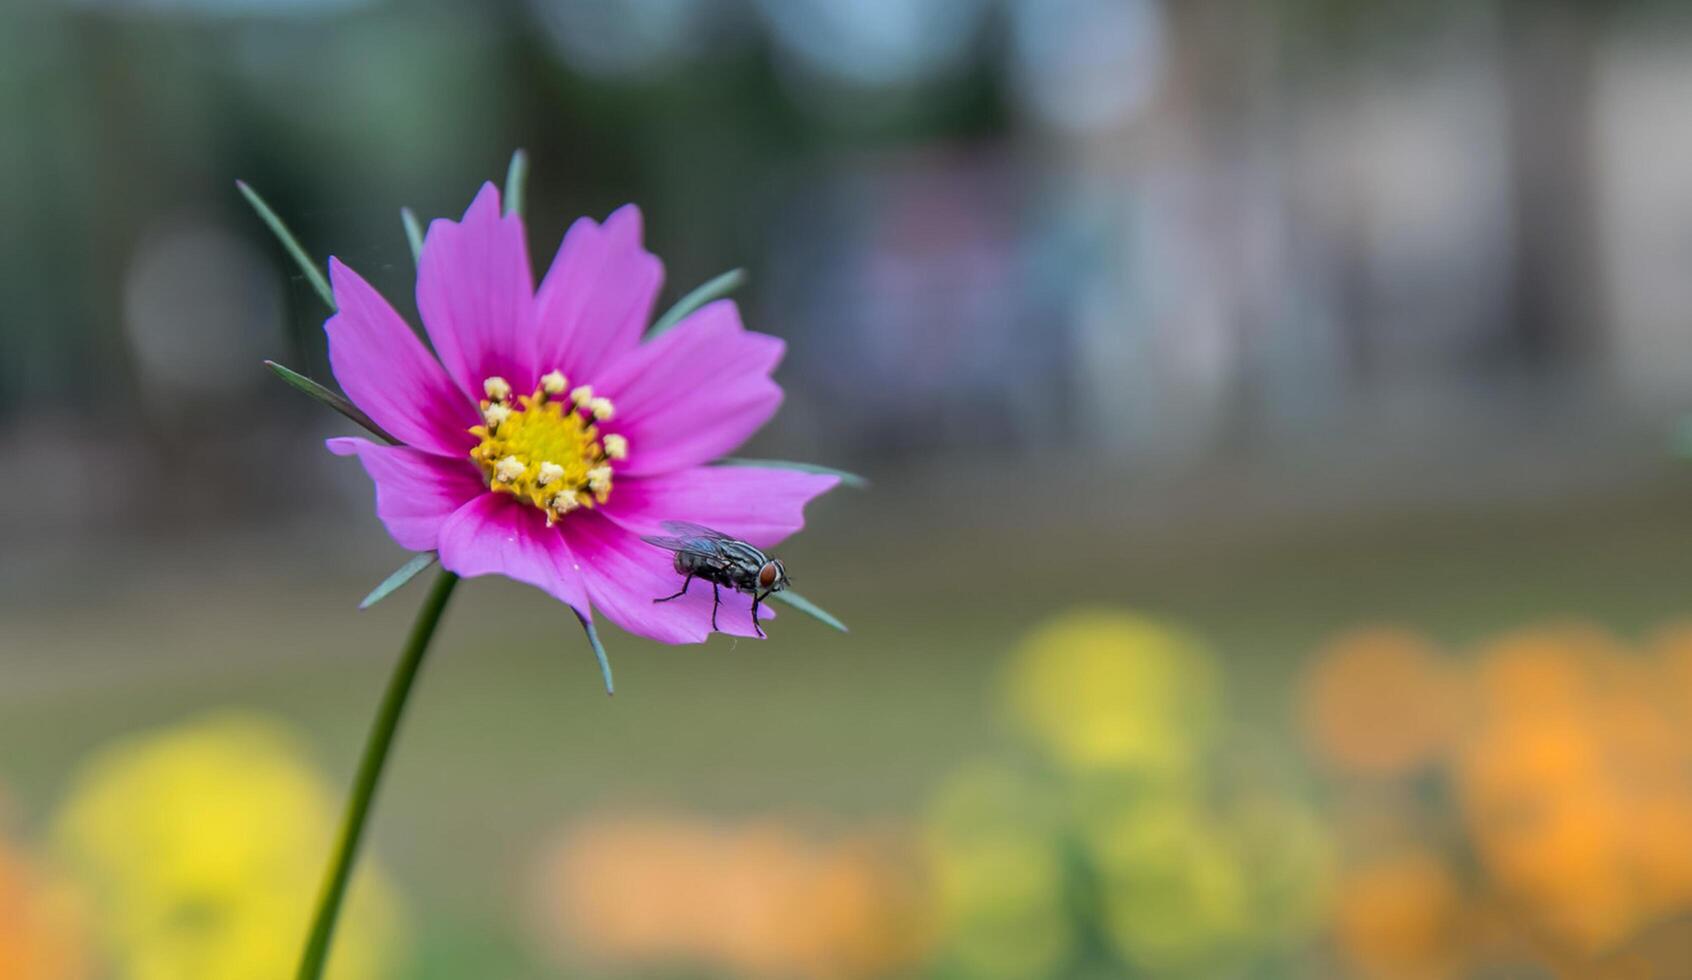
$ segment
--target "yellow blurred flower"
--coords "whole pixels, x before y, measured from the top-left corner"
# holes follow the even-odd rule
[[[752,977],[852,978],[883,975],[920,957],[924,935],[919,892],[895,843],[873,834],[818,841],[777,820],[721,827],[683,817],[661,816],[598,816],[572,828],[543,856],[535,886],[535,932],[565,961],[574,953],[630,967],[685,963]]]
[[[1204,646],[1182,631],[1128,612],[1082,611],[1067,614],[1031,631],[1004,672],[1005,696],[1014,721],[1057,765],[1029,767],[979,765],[961,770],[943,784],[930,805],[928,824],[944,975],[997,978],[1054,976],[1111,966],[1159,976],[1208,976],[1290,954],[1317,932],[1325,917],[1331,888],[1332,856],[1327,830],[1312,811],[1268,772],[1253,767],[1252,786],[1220,806],[1212,797],[1223,767],[1219,739],[1224,733],[1216,666]]]
[[[1244,871],[1224,831],[1209,816],[1185,801],[1171,800],[1139,809],[1104,835],[1089,842],[1098,866],[1103,902],[1103,922],[1109,938],[1128,961],[1156,976],[1213,974],[1242,951],[1248,928],[1250,897]]]
[[[1065,614],[1032,632],[1017,650],[1006,675],[1007,698],[1013,719],[1063,764],[1079,769],[1102,768],[1132,769],[1157,775],[1182,776],[1193,770],[1213,737],[1219,709],[1215,668],[1204,645],[1183,632],[1146,617],[1114,611],[1080,611]]]
[[[1378,627],[1356,630],[1336,638],[1321,651],[1304,678],[1302,719],[1308,740],[1323,759],[1340,770],[1361,775],[1400,776],[1436,761],[1454,740],[1461,717],[1464,688],[1457,670],[1439,649],[1416,633],[1401,629]]]
[[[289,976],[300,948],[332,839],[335,813],[331,798],[289,734],[278,724],[250,715],[223,713],[166,730],[123,739],[103,749],[82,766],[52,826],[56,852],[89,899],[101,944],[117,976],[138,980],[220,980]],[[336,938],[329,975],[358,980],[387,975],[398,952],[399,927],[395,896],[367,861],[354,883]]]
[[[1454,870],[1435,852],[1416,849],[1376,859],[1346,872],[1339,881],[1334,933],[1340,952],[1357,976],[1371,980],[1431,980],[1456,975],[1469,946],[1462,887]]]
[[[964,977],[1017,978],[1056,974],[1071,956],[1076,940],[1076,927],[1066,902],[1065,869],[1060,840],[1061,829],[1051,794],[1013,770],[982,764],[959,770],[943,783],[929,807],[927,839],[943,954]]]
[[[84,919],[72,893],[50,878],[38,864],[0,839],[0,980],[76,980],[89,974]]]
[[[1336,857],[1331,830],[1307,803],[1289,795],[1259,795],[1233,802],[1222,811],[1228,816],[1225,828],[1246,882],[1248,909],[1246,931],[1257,945],[1272,949],[1292,949],[1313,936],[1325,925],[1332,907]]]

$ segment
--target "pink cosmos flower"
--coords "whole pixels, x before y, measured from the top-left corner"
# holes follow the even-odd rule
[[[782,340],[744,330],[735,304],[724,299],[703,306],[658,338],[642,343],[663,276],[661,261],[643,248],[641,212],[626,205],[600,224],[584,217],[573,224],[536,290],[520,217],[501,214],[499,192],[485,183],[461,221],[436,220],[429,228],[419,262],[416,301],[438,361],[388,303],[349,267],[331,258],[331,279],[338,312],[326,322],[332,370],[350,400],[403,445],[387,446],[360,438],[332,438],[327,445],[337,455],[357,455],[376,486],[376,512],[397,544],[415,551],[437,551],[443,567],[464,577],[499,574],[539,587],[589,618],[596,608],[625,630],[668,643],[702,642],[711,630],[711,589],[696,589],[671,603],[652,602],[680,587],[670,555],[639,540],[666,520],[695,521],[767,548],[803,527],[803,505],[836,484],[836,477],[783,469],[705,465],[740,445],[775,413],[783,394],[770,375],[785,351]],[[748,596],[724,591],[718,621],[725,632],[753,636]]]

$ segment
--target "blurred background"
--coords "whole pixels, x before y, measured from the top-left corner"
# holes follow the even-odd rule
[[[320,445],[348,426],[263,371],[266,356],[328,381],[319,300],[233,188],[249,180],[321,259],[337,254],[411,315],[412,265],[397,210],[455,217],[519,146],[530,151],[530,251],[545,262],[571,219],[637,201],[668,274],[661,306],[729,267],[748,268],[747,323],[788,340],[783,413],[744,453],[839,464],[874,480],[819,500],[783,556],[811,596],[853,625],[844,637],[788,612],[763,643],[668,648],[609,634],[620,693],[608,701],[572,616],[534,590],[484,579],[460,591],[407,718],[333,965],[340,978],[1684,977],[1692,972],[1692,476],[1671,452],[1678,414],[1692,405],[1692,13],[1671,0],[1382,0],[516,0],[402,5],[361,0],[24,0],[0,6],[0,979],[288,977],[359,744],[421,588],[360,614],[357,600],[405,559],[371,515],[365,474]]]

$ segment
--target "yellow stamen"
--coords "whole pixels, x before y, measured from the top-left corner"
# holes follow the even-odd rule
[[[546,522],[549,527],[554,525],[558,519],[582,506],[582,501],[578,498],[579,491],[573,490],[553,496],[546,509]]]
[[[610,491],[612,473],[611,469],[607,464],[588,469],[587,476],[588,488],[600,503],[604,503]]]
[[[627,441],[618,435],[602,435],[592,419],[570,407],[564,400],[547,398],[549,387],[563,388],[563,377],[558,371],[544,377],[532,395],[518,396],[510,403],[490,402],[483,405],[484,424],[469,429],[479,442],[468,454],[481,470],[491,491],[507,493],[545,512],[549,523],[577,509],[605,503],[613,491],[614,476],[610,461],[627,455]],[[593,399],[590,388],[581,403],[591,407]],[[498,389],[491,377],[484,385],[491,392]]]

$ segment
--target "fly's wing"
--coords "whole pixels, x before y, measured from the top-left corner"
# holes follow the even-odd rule
[[[664,521],[660,524],[671,535],[642,535],[642,541],[668,551],[691,553],[725,561],[730,558],[726,547],[734,543],[734,539],[701,525],[677,521]]]
[[[661,522],[661,526],[672,535],[685,539],[696,538],[720,541],[731,541],[736,540],[731,536],[711,528],[696,523],[684,521],[665,520]]]
[[[714,552],[715,548],[710,540],[688,537],[677,537],[657,535],[642,535],[640,539],[647,543],[672,552],[693,551]]]
[[[753,575],[769,560],[763,552],[749,543],[716,530],[696,523],[681,521],[663,521],[660,526],[678,537],[664,539],[686,541],[685,551],[706,554],[719,561],[726,567],[739,568],[743,574]]]

